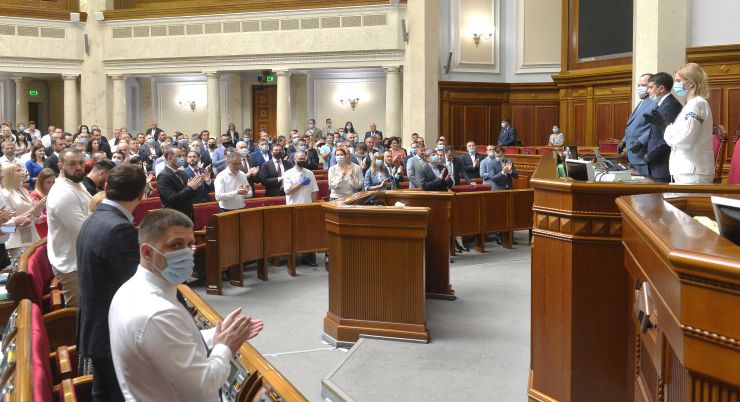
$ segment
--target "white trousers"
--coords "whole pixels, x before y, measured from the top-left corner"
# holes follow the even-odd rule
[[[673,179],[676,184],[713,184],[714,175],[687,174],[680,174],[678,175],[672,175]]]

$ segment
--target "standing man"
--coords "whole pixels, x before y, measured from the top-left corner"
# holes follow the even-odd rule
[[[93,401],[124,401],[117,379],[111,354],[108,320],[108,312],[111,301],[117,290],[134,275],[139,262],[138,251],[137,231],[133,224],[133,211],[143,198],[146,185],[146,178],[143,170],[134,165],[124,164],[111,170],[105,190],[106,197],[98,208],[82,226],[76,245],[80,283],[80,299],[78,316],[77,341],[79,354],[82,358],[91,359],[94,372],[92,390]]]
[[[657,182],[670,182],[669,161],[671,148],[664,140],[665,127],[674,121],[682,109],[682,104],[670,93],[673,86],[673,78],[665,72],[659,72],[648,80],[648,90],[657,105],[650,112],[643,115],[644,119],[651,125],[648,137],[644,142],[644,135],[631,147],[631,151],[638,153],[642,150],[642,144],[646,142],[647,148],[644,157],[648,167],[650,177]]]
[[[415,149],[416,151],[416,155],[409,158],[406,165],[406,169],[409,182],[409,188],[422,188],[422,183],[419,174],[427,165],[426,160],[425,147],[422,143],[417,143]]]
[[[644,115],[649,113],[655,107],[655,103],[650,99],[647,88],[649,81],[653,74],[648,73],[640,76],[638,82],[637,91],[640,101],[633,111],[628,120],[625,130],[625,134],[623,139],[618,146],[618,150],[620,154],[626,149],[628,149],[627,157],[629,162],[637,172],[647,177],[649,173],[644,157],[651,124],[646,121]],[[645,142],[640,144],[643,145],[639,152],[635,152],[631,151],[633,144],[642,138]]]
[[[374,135],[378,135],[381,139],[383,138],[383,134],[382,132],[377,130],[377,126],[373,121],[370,125],[370,131],[366,131],[364,138],[368,138],[373,136]]]
[[[103,190],[108,177],[109,172],[116,166],[111,160],[105,159],[93,163],[94,164],[90,172],[84,177],[82,182],[85,188],[90,194],[92,196]]]
[[[210,201],[209,193],[214,191],[214,184],[211,179],[212,174],[209,165],[203,165],[200,161],[200,153],[197,151],[190,150],[187,155],[187,165],[183,170],[188,178],[191,179],[197,176],[203,175],[204,179],[199,187],[195,191],[195,195],[193,198],[193,204],[208,202]]]
[[[133,277],[119,288],[112,300],[108,317],[110,332],[111,353],[118,381],[125,399],[132,401],[220,401],[219,391],[230,374],[230,360],[245,341],[254,337],[261,331],[264,323],[241,315],[240,307],[211,329],[199,331],[187,309],[178,300],[176,286],[189,278],[193,273],[194,259],[192,248],[195,242],[192,221],[178,211],[164,209],[150,213],[141,223],[138,234],[139,264]]]
[[[502,120],[500,133],[498,139],[498,145],[503,146],[516,146],[516,135],[517,133],[515,128],[511,127],[511,121],[508,117]]]
[[[226,155],[230,152],[234,144],[233,143],[230,136],[227,134],[223,134],[221,137],[221,147],[217,148],[214,153],[212,159],[212,166],[215,172],[219,172],[225,168],[226,159]]]
[[[88,192],[81,183],[84,177],[84,157],[80,151],[72,148],[60,152],[58,167],[61,171],[60,176],[50,190],[47,199],[47,217],[48,231],[47,254],[56,276],[60,279],[66,307],[76,307],[78,303],[79,289],[79,281],[76,248],[76,243],[78,235],[84,222],[88,216],[89,205],[92,198]]]
[[[308,120],[306,132],[311,132],[311,133],[315,139],[322,138],[323,136],[322,130],[320,128],[316,127],[316,124],[315,119],[312,118]]]
[[[449,173],[442,162],[438,154],[434,151],[431,151],[427,156],[427,163],[422,163],[416,174],[417,179],[419,183],[419,187],[425,191],[447,191],[453,184]]]
[[[461,163],[459,159],[455,158],[454,151],[452,147],[448,147],[445,152],[445,166],[450,174],[453,180],[454,186],[460,185],[461,171]]]
[[[485,157],[477,153],[476,149],[476,145],[474,141],[468,141],[466,145],[467,154],[457,156],[459,161],[461,175],[465,178],[467,184],[475,186],[476,185],[473,179],[480,177],[479,173],[480,167],[480,161]]]
[[[325,123],[326,124],[323,130],[323,131],[325,135],[329,134],[333,134],[336,133],[336,129],[333,127],[332,120],[331,118],[326,118]]]
[[[157,188],[163,208],[170,208],[180,211],[194,221],[193,200],[196,195],[196,191],[200,186],[204,179],[203,175],[196,176],[188,180],[186,175],[180,168],[186,164],[186,158],[183,150],[175,146],[171,146],[165,150],[165,166],[156,179],[157,183]]]
[[[490,145],[487,147],[488,157],[481,162],[480,175],[484,180],[484,185],[492,185],[492,190],[509,190],[513,189],[513,178],[518,178],[518,173],[513,163],[510,159],[504,157],[504,150],[502,146],[496,146]]]
[[[162,129],[158,128],[158,122],[156,121],[152,121],[151,126],[151,128],[147,129],[146,133],[144,134],[151,134],[153,138],[157,139],[159,138],[159,134],[164,131]]]
[[[257,150],[254,151],[249,155],[252,161],[253,160],[256,167],[260,167],[266,162],[272,160],[272,155],[270,152],[270,147],[266,139],[260,139],[258,142]]]
[[[227,168],[218,174],[215,181],[215,199],[219,202],[220,212],[226,212],[244,208],[244,199],[252,197],[253,191],[251,186],[248,181],[248,176],[240,170],[242,160],[239,154],[232,152],[227,156]]]
[[[311,203],[318,199],[319,189],[313,172],[307,168],[307,158],[305,152],[299,150],[294,154],[295,166],[284,173],[284,185],[286,197],[286,205],[302,204]],[[316,267],[316,252],[302,254],[300,258],[301,263],[309,266]],[[295,277],[295,270],[291,270],[289,274]]]
[[[265,188],[265,196],[270,197],[285,195],[283,183],[284,177],[284,173],[292,167],[291,163],[282,159],[282,147],[278,144],[272,145],[272,159],[264,163],[260,168],[258,176],[260,181]]]

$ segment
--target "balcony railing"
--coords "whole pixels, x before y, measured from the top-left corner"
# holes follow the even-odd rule
[[[70,13],[80,13],[79,0],[2,0],[0,3],[0,15],[3,16],[45,19],[60,20],[70,20]],[[80,20],[83,21],[86,19],[86,13],[81,13]]]

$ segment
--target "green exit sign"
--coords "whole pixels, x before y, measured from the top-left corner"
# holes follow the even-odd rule
[[[266,82],[274,82],[275,80],[275,76],[273,75],[268,75],[266,78]]]
[[[40,93],[36,90],[30,90],[29,92],[29,96],[38,96],[39,94]]]

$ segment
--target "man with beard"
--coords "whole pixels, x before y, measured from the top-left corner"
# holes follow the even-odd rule
[[[47,253],[55,274],[62,284],[66,307],[76,307],[79,293],[79,285],[77,267],[76,242],[81,228],[88,215],[88,210],[91,199],[90,194],[81,183],[85,175],[85,167],[83,153],[71,147],[61,152],[59,156],[59,163],[60,175],[49,192],[47,199],[47,212],[48,234]]]

